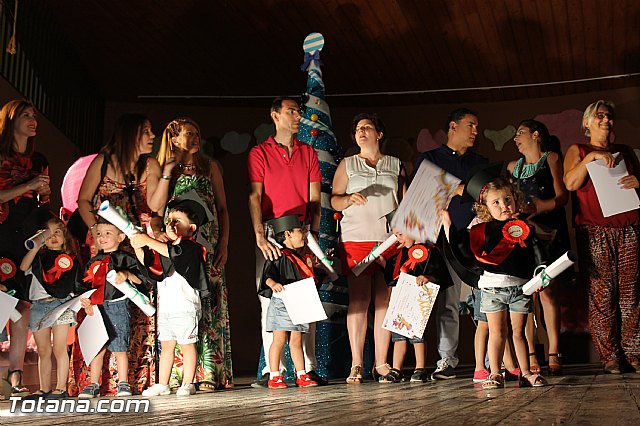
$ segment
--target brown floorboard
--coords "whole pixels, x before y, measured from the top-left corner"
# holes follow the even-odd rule
[[[506,388],[489,392],[471,383],[469,371],[461,378],[424,384],[405,383],[382,385],[370,381],[360,385],[346,386],[343,381],[334,380],[329,386],[305,389],[291,388],[281,391],[249,388],[250,379],[239,379],[236,389],[212,392],[202,392],[187,398],[179,398],[174,395],[150,399],[149,413],[73,414],[32,414],[10,415],[10,401],[0,401],[0,424],[36,425],[63,425],[75,423],[101,425],[210,424],[241,425],[264,424],[313,424],[422,425],[426,424],[449,425],[534,425],[562,424],[591,425],[640,425],[640,374],[604,375],[598,365],[566,366],[566,376],[548,377],[549,387],[520,389],[515,382],[508,382]]]

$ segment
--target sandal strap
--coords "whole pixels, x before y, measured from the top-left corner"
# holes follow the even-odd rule
[[[562,354],[560,353],[549,353],[548,356],[551,357],[562,358]]]
[[[373,367],[377,370],[378,368],[387,367],[389,369],[393,368],[387,363],[386,363]]]

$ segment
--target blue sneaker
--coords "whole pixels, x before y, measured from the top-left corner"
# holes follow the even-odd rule
[[[83,399],[90,399],[101,396],[100,395],[100,385],[96,383],[92,383],[88,385],[83,389],[83,390],[78,396],[78,398]]]

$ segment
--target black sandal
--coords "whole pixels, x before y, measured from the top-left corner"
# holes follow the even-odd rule
[[[23,370],[12,370],[8,371],[6,380],[11,387],[11,396],[24,396],[29,395],[30,392],[28,388],[22,385],[23,374]],[[15,374],[19,374],[19,379],[18,384],[14,386],[11,383],[11,377]]]

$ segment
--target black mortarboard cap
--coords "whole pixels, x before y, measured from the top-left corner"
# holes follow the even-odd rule
[[[197,226],[200,227],[213,220],[214,216],[205,203],[195,190],[191,190],[187,192],[171,199],[168,204],[169,209],[180,207],[191,212],[196,216],[198,221]]]
[[[503,162],[497,162],[495,163],[478,165],[473,167],[469,173],[469,177],[465,185],[465,189],[462,197],[464,202],[475,201],[479,201],[481,193],[486,184],[502,175],[504,164]]]
[[[286,231],[290,231],[296,228],[301,228],[302,226],[298,215],[287,215],[267,221],[267,222],[273,229],[274,234],[276,235],[279,233]]]

